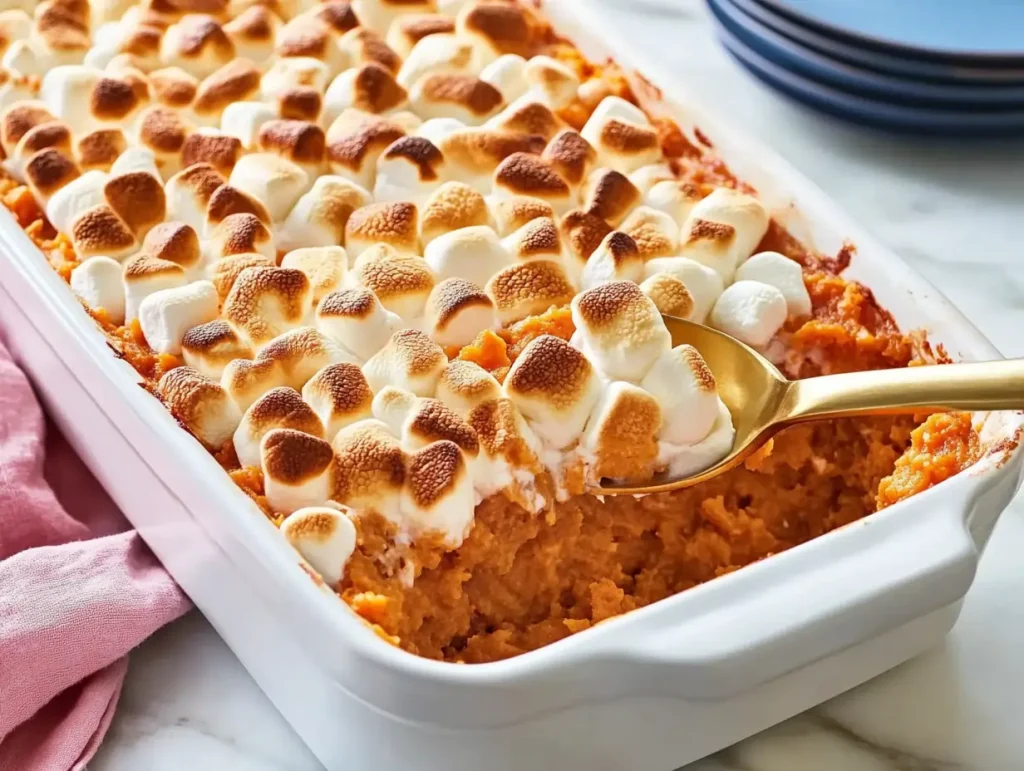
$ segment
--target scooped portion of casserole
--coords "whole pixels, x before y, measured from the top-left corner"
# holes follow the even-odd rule
[[[936,484],[974,462],[979,442],[968,415],[844,420],[788,429],[740,468],[689,490],[637,498],[588,496],[586,482],[603,477],[642,481],[665,469],[681,474],[710,465],[731,448],[734,426],[699,350],[672,344],[661,314],[707,323],[761,350],[791,377],[936,362],[925,340],[901,332],[865,287],[841,277],[851,255],[819,256],[786,234],[751,187],[734,178],[699,131],[690,139],[670,120],[645,112],[615,65],[592,65],[527,5],[505,0],[146,0],[136,3],[72,0],[27,1],[27,9],[0,12],[1,199],[145,383],[282,532],[304,566],[389,641],[421,656],[463,662],[491,661],[528,651],[782,551]]]

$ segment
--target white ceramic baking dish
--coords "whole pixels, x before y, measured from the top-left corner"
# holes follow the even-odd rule
[[[622,769],[662,771],[701,757],[833,696],[915,655],[941,639],[954,622],[991,528],[1020,483],[1023,455],[1016,447],[1023,416],[1013,412],[985,417],[986,456],[971,469],[933,490],[799,547],[522,657],[486,665],[460,666],[418,659],[381,641],[332,594],[313,583],[273,527],[209,456],[140,385],[134,370],[114,356],[102,335],[10,215],[0,209],[0,323],[6,343],[30,374],[54,418],[136,527],[315,754],[331,769]],[[934,288],[836,212],[823,194],[767,150],[723,127],[661,80],[676,101],[663,105],[687,127],[698,124],[737,173],[757,186],[766,202],[797,234],[827,253],[851,239],[858,251],[848,274],[870,286],[904,329],[923,329],[956,359],[984,361],[1000,355]],[[593,58],[609,54],[601,34],[586,27],[585,6],[551,0],[546,6],[557,27]],[[613,51],[620,62],[629,63],[629,51]]]

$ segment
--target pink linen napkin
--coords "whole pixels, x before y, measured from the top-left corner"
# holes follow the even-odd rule
[[[97,749],[111,721],[126,671],[128,652],[158,628],[180,616],[189,608],[188,600],[126,521],[57,430],[49,426],[26,378],[0,342],[0,771],[61,771],[84,768]]]

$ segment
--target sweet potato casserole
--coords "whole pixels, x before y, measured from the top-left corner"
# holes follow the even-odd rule
[[[47,0],[0,13],[0,148],[3,158],[2,201],[150,389],[278,527],[308,568],[385,638],[415,654],[457,662],[487,662],[531,650],[814,538],[941,481],[975,461],[979,441],[967,415],[844,420],[789,428],[741,467],[692,489],[637,498],[589,496],[586,482],[602,477],[635,480],[708,466],[732,446],[733,423],[699,350],[671,344],[662,313],[711,324],[763,351],[790,377],[934,363],[925,342],[900,331],[868,289],[841,276],[851,255],[821,256],[789,237],[750,187],[733,177],[708,142],[643,109],[614,64],[591,64],[528,6],[506,0]]]

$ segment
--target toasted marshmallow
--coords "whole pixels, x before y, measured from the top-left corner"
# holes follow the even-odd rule
[[[275,512],[288,513],[307,507],[323,505],[331,496],[334,477],[334,453],[329,443],[306,433],[285,428],[272,429],[262,439],[260,450],[266,501]]]
[[[781,291],[786,300],[788,315],[792,317],[809,316],[812,309],[811,299],[803,280],[802,270],[798,263],[777,252],[762,252],[751,257],[740,265],[736,273],[736,281],[758,281],[775,287]]]
[[[318,417],[324,428],[324,437],[331,442],[341,429],[358,421],[370,418],[373,395],[360,368],[353,363],[337,363],[322,367],[302,388],[302,398]]]
[[[219,450],[231,437],[241,419],[241,413],[228,394],[218,383],[186,366],[174,368],[162,376],[158,385],[160,397],[179,421],[201,442],[209,449]]]
[[[788,309],[785,295],[777,287],[755,280],[740,280],[727,287],[717,300],[710,314],[709,325],[755,348],[764,348],[786,321]]]
[[[473,522],[475,503],[473,481],[463,454],[455,443],[445,440],[432,443],[408,457],[405,483],[401,501],[401,510],[404,521],[413,539],[425,533],[439,533],[448,548],[456,548],[463,542]]]
[[[694,207],[701,198],[700,189],[693,183],[674,180],[664,180],[655,182],[643,197],[643,201],[646,206],[664,212],[673,218],[677,224],[682,225]]]
[[[769,213],[758,200],[750,196],[728,188],[718,188],[694,206],[682,227],[680,253],[716,269],[726,282],[731,280],[740,262],[752,253],[767,231],[769,220]]]
[[[353,276],[356,282],[374,292],[385,308],[395,313],[407,323],[417,319],[423,312],[427,298],[435,283],[435,276],[422,258],[399,253],[386,244],[379,244],[361,253],[353,264]]]
[[[424,119],[439,118],[454,118],[470,126],[479,125],[497,112],[505,104],[501,92],[490,84],[472,75],[450,72],[436,72],[425,75],[416,81],[409,94],[411,108]]]
[[[465,418],[476,434],[480,445],[480,451],[474,467],[474,483],[480,498],[486,498],[500,491],[528,511],[537,512],[545,508],[546,500],[537,492],[533,481],[543,468],[537,454],[543,445],[510,398],[484,400],[474,407]]]
[[[269,61],[274,51],[276,35],[281,26],[281,21],[271,10],[261,5],[255,5],[248,8],[223,25],[223,29],[233,43],[237,56],[254,62]]]
[[[199,164],[177,173],[165,183],[165,194],[168,218],[185,223],[200,233],[204,231],[208,205],[216,191],[226,183],[224,177],[209,164]]]
[[[618,97],[608,97],[598,106],[581,131],[581,136],[595,148],[600,163],[627,175],[643,166],[660,162],[662,155],[660,139],[656,130],[650,126],[645,116],[642,122],[620,117],[622,113],[630,114],[631,110],[620,109],[626,102]],[[609,99],[616,99],[616,107],[601,109]]]
[[[391,25],[403,16],[414,14],[429,14],[434,12],[434,3],[429,0],[353,0],[351,5],[360,23],[381,35],[385,34]]]
[[[165,65],[179,67],[199,79],[206,77],[234,59],[236,54],[234,45],[226,32],[213,17],[200,14],[187,14],[166,30],[161,41],[160,58]]]
[[[663,419],[663,411],[657,399],[642,388],[627,382],[617,381],[609,384],[601,395],[588,420],[580,441],[581,450],[590,458],[589,471],[594,479],[611,478],[621,480],[645,480],[650,478],[656,469],[659,453],[659,447],[656,438]]]
[[[529,99],[528,95],[510,105],[488,121],[485,127],[505,132],[536,135],[547,142],[568,126],[547,105]]]
[[[122,220],[137,239],[142,239],[156,225],[164,221],[167,211],[165,191],[162,182],[148,172],[136,171],[110,177],[105,183],[104,194],[107,204]]]
[[[646,297],[635,283],[628,281],[617,281],[601,284],[578,295],[572,300],[572,318],[581,336],[583,352],[605,376],[611,379],[640,382],[660,355],[671,347],[671,337],[654,303]]]
[[[462,278],[480,287],[484,286],[492,276],[511,261],[509,256],[502,247],[497,235],[491,228],[484,226],[473,226],[449,232],[438,237],[429,243],[424,251],[424,259],[440,280],[451,278]]]
[[[180,110],[189,107],[195,98],[199,84],[198,79],[179,67],[166,67],[149,73],[148,78],[153,101],[158,104],[167,107]]]
[[[302,327],[285,333],[269,342],[252,360],[236,359],[226,364],[221,379],[221,383],[241,409],[245,409],[270,389],[285,386],[298,390],[323,367],[334,363],[353,362],[353,357],[335,342],[315,329],[308,327]]]
[[[401,522],[400,505],[402,487],[405,479],[405,457],[397,439],[380,420],[366,419],[348,425],[337,434],[331,444],[336,457],[335,499],[362,512],[375,512],[395,523]]]
[[[529,153],[536,154],[543,150],[544,140],[541,136],[513,134],[486,128],[469,128],[453,132],[442,139],[438,147],[444,154],[450,177],[463,182],[486,194],[491,192],[494,173],[505,160],[516,153]]]
[[[529,87],[524,100],[538,101],[555,110],[561,110],[569,106],[576,96],[580,83],[579,79],[569,67],[550,57],[543,55],[536,55],[526,62],[523,73]]]
[[[649,125],[650,121],[645,113],[638,107],[619,96],[607,96],[593,109],[588,125],[597,126],[609,118],[613,118],[643,126]]]
[[[565,305],[570,302],[575,293],[575,289],[561,264],[552,260],[536,259],[510,265],[494,275],[486,285],[486,291],[494,303],[495,311],[500,322],[506,326],[529,316],[542,313],[553,306]]]
[[[400,438],[404,427],[414,413],[421,398],[406,390],[392,385],[387,385],[377,392],[373,398],[371,407],[373,418],[385,424],[391,433]]]
[[[75,145],[75,153],[78,164],[83,171],[95,169],[105,171],[110,171],[114,163],[127,150],[127,141],[122,131],[118,129],[100,129],[92,132],[78,139]]]
[[[523,414],[538,437],[555,449],[568,448],[578,439],[601,392],[600,377],[587,359],[577,350],[561,339],[550,335],[543,335],[533,340],[523,351],[512,365],[505,380],[504,389],[510,400]]]
[[[71,272],[70,287],[77,297],[94,311],[102,309],[111,323],[118,325],[124,323],[125,311],[125,295],[122,280],[122,265],[109,257],[96,257],[76,266]]]
[[[107,171],[113,176],[140,171],[149,173],[159,180],[163,179],[157,167],[154,154],[148,149],[136,146],[128,148],[119,155]]]
[[[330,506],[313,506],[300,509],[287,516],[280,526],[280,530],[290,544],[323,580],[329,586],[336,586],[344,576],[345,566],[356,547],[357,535],[352,519],[356,514],[346,507],[341,511]]]
[[[630,180],[643,196],[647,195],[654,185],[664,181],[673,182],[678,181],[670,166],[664,162],[640,167],[629,175]],[[661,208],[655,206],[652,208]]]
[[[332,292],[324,297],[318,305],[316,313],[316,326],[321,332],[335,340],[352,353],[361,361],[367,360],[381,349],[395,332],[402,328],[401,318],[384,307],[372,291],[362,288],[351,288]]]
[[[192,125],[170,108],[162,106],[152,106],[143,111],[139,118],[137,128],[139,145],[152,152],[163,177],[167,178],[179,172],[181,165],[181,153],[187,139],[193,131]]]
[[[345,70],[332,81],[324,96],[324,121],[330,123],[347,109],[354,108],[370,113],[379,114],[402,109],[408,101],[407,90],[397,82],[391,72],[382,65],[372,62],[359,67]]]
[[[302,271],[283,268],[265,268],[253,267],[243,270],[236,280],[223,305],[223,317],[246,339],[257,348],[302,323],[311,302],[312,290],[308,278]]]
[[[667,258],[656,258],[645,263],[645,275],[648,280],[660,274],[664,274],[677,279],[684,284],[693,302],[693,308],[690,315],[683,317],[702,324],[724,289],[724,284],[720,275],[714,269],[690,259],[682,257],[669,257]]]
[[[593,147],[575,130],[566,129],[559,132],[553,137],[545,148],[542,156],[551,166],[570,186],[577,187],[587,178],[596,161],[597,154]],[[595,212],[599,217],[601,212]]]
[[[241,467],[260,466],[260,444],[263,437],[272,429],[285,428],[301,432],[324,439],[324,429],[319,417],[294,388],[280,387],[269,390],[249,406],[245,412],[233,436],[233,445]]]
[[[582,271],[580,287],[586,290],[610,281],[630,281],[638,284],[644,278],[644,263],[636,243],[630,236],[619,231],[612,231],[601,243],[588,260]]]
[[[450,181],[439,186],[429,195],[424,204],[420,221],[421,240],[425,246],[441,235],[464,228],[487,225],[489,221],[489,213],[484,197],[470,186],[460,182]]]
[[[252,348],[242,340],[230,325],[222,320],[214,320],[191,328],[186,332],[181,341],[182,355],[187,365],[204,375],[219,381],[227,364],[236,359],[251,359],[254,354]]]
[[[345,33],[338,41],[338,47],[347,57],[349,66],[354,68],[373,63],[379,65],[393,75],[397,75],[402,63],[401,58],[390,48],[379,34],[365,27],[357,27]]]
[[[127,80],[109,77],[101,70],[79,65],[69,65],[51,68],[43,78],[40,90],[40,99],[52,113],[79,132],[103,128],[105,124],[130,120],[142,105],[139,96]]]
[[[639,202],[641,198],[640,192],[626,176],[619,172],[611,169],[604,168],[596,170],[588,177],[584,194],[584,206],[586,210],[602,218],[614,227],[618,226]]]
[[[148,256],[174,263],[189,271],[199,266],[202,256],[199,239],[194,229],[184,223],[176,222],[166,222],[153,227],[144,238],[141,251]]]
[[[244,213],[252,214],[266,225],[271,225],[272,219],[266,207],[258,198],[229,184],[224,184],[214,190],[207,205],[203,227],[203,233],[209,235],[220,223],[233,214]],[[250,164],[245,170],[247,175],[254,170]],[[199,168],[206,164],[201,164],[190,168]],[[292,172],[291,168],[286,168],[286,172]],[[276,201],[280,205],[280,197]],[[270,166],[276,166],[271,161]]]
[[[558,229],[551,217],[536,217],[502,240],[502,246],[514,261],[523,261],[541,259],[562,262],[562,255],[561,240]]]
[[[701,441],[709,434],[719,414],[719,402],[715,378],[697,349],[689,345],[680,345],[665,352],[659,357],[641,382],[641,386],[661,405],[661,425],[657,429],[659,440],[679,445],[691,445]]]
[[[417,82],[430,75],[441,74],[467,74],[473,62],[473,48],[471,44],[451,34],[433,34],[419,40],[407,56],[398,73],[397,82],[406,89],[412,89]]]
[[[415,204],[407,202],[385,202],[369,204],[358,209],[350,216],[345,228],[345,245],[351,259],[356,258],[364,251],[376,244],[381,243],[391,246],[400,254],[415,255],[419,253],[418,221],[419,222],[418,210]]]
[[[669,215],[646,206],[639,206],[620,224],[620,229],[632,237],[636,243],[641,257],[644,261],[679,254],[678,226]]]
[[[323,296],[339,288],[347,270],[347,254],[341,246],[326,246],[297,249],[289,252],[281,259],[280,267],[300,270],[307,275],[312,289],[314,303],[318,303]]]
[[[489,296],[476,285],[462,278],[448,278],[436,284],[428,299],[426,309],[426,329],[432,338],[443,347],[455,346],[460,348],[472,342],[480,331],[494,328],[496,324],[493,304]]]
[[[236,102],[226,106],[221,116],[220,129],[223,134],[237,138],[243,147],[249,150],[254,150],[257,146],[259,132],[263,125],[278,118],[277,112],[271,107],[261,102]]]
[[[125,320],[129,321],[138,317],[140,305],[149,295],[162,290],[185,286],[187,278],[184,268],[172,262],[142,253],[125,262],[123,270],[123,278],[125,297]]]
[[[355,183],[341,176],[325,175],[317,178],[312,188],[301,197],[289,213],[279,231],[279,245],[281,249],[292,250],[307,247],[340,245],[344,239],[345,228],[353,212],[371,202],[372,198],[368,192]]]
[[[184,335],[191,328],[215,319],[218,312],[218,296],[213,284],[208,281],[197,281],[184,286],[157,291],[147,296],[139,305],[138,316],[142,331],[148,345],[154,352],[177,355],[182,351],[181,342]]]
[[[506,103],[512,103],[525,94],[529,86],[525,75],[526,61],[523,57],[513,54],[504,54],[487,65],[480,73],[480,78],[496,87],[502,94]]]
[[[406,130],[394,120],[371,115],[355,109],[349,109],[341,113],[329,128],[326,135],[326,153],[332,172],[350,179],[365,189],[372,189],[375,181],[377,159],[391,144],[406,135]]]
[[[271,64],[262,78],[260,88],[262,101],[273,103],[290,90],[301,87],[310,87],[321,93],[325,90],[331,76],[326,65],[318,59],[307,57],[288,57],[278,59]]]
[[[72,151],[72,136],[70,127],[59,121],[51,121],[33,127],[26,132],[18,142],[13,152],[5,165],[10,174],[18,179],[24,179],[24,171],[25,163],[40,150],[51,148],[57,150],[67,157],[78,160],[77,154]]]
[[[573,201],[569,186],[548,163],[537,156],[526,153],[515,153],[504,160],[494,172],[494,193],[495,197],[530,196],[546,201],[551,204],[556,214],[562,214],[572,207]]]
[[[559,223],[563,243],[567,256],[566,260],[570,274],[578,276],[593,253],[612,229],[603,219],[581,209],[574,209],[563,216]]]
[[[410,14],[395,19],[388,28],[385,41],[390,48],[403,59],[407,59],[414,48],[419,42],[428,37],[440,35],[448,35],[454,33],[454,21],[432,12],[420,14]]]
[[[38,152],[30,158],[25,167],[25,180],[37,201],[45,206],[50,196],[81,175],[77,165],[65,155],[55,148],[48,148]]]
[[[75,219],[86,210],[105,203],[104,187],[110,176],[100,171],[89,171],[74,179],[53,194],[45,206],[45,213],[47,218],[57,231],[67,234],[71,232],[72,225]]]
[[[436,388],[435,398],[464,419],[478,406],[486,402],[502,398],[501,386],[491,374],[474,362],[456,359],[449,362],[442,373]]]
[[[553,221],[555,217],[554,209],[548,202],[528,196],[515,196],[506,198],[487,198],[488,207],[497,231],[499,235],[504,237],[510,235],[532,221],[539,218],[545,218]]]
[[[407,136],[398,140],[386,149],[377,162],[376,180],[373,191],[375,200],[382,202],[393,201],[411,201],[419,206],[443,180],[444,170],[444,158],[440,151],[427,139],[417,136]]]
[[[280,58],[312,58],[324,64],[330,76],[337,74],[345,67],[346,55],[339,47],[338,42],[341,35],[325,21],[307,13],[298,16],[288,21],[278,32],[275,50],[276,55]]]
[[[432,396],[440,375],[448,361],[441,347],[422,332],[412,329],[406,329],[395,333],[383,348],[365,363],[363,371],[372,390],[378,391],[388,384],[410,391],[419,396]]]
[[[229,179],[230,185],[262,202],[273,220],[280,221],[284,219],[301,196],[311,187],[312,181],[303,169],[282,157],[269,153],[256,153],[243,156],[235,166]]]
[[[260,90],[261,74],[259,69],[248,59],[236,59],[220,68],[201,81],[192,108],[192,113],[199,124],[210,126],[217,126],[226,107],[234,102],[241,102],[257,98]]]
[[[272,261],[276,259],[276,249],[270,229],[254,215],[249,213],[236,213],[228,216],[213,228],[205,245],[205,250],[209,259],[214,261],[234,255],[247,254],[260,254]]]
[[[687,320],[693,320],[695,305],[694,298],[683,281],[668,273],[658,273],[644,280],[640,284],[641,291],[653,302],[660,313]]]
[[[261,254],[240,254],[219,259],[207,267],[207,276],[212,282],[217,290],[222,303],[226,299],[238,278],[246,268],[255,267],[276,267],[276,262]]]
[[[138,247],[138,242],[129,227],[110,206],[102,204],[93,207],[79,214],[74,220],[69,235],[76,252],[81,262],[99,255],[108,256],[120,260],[135,252]]]
[[[518,4],[499,2],[476,2],[465,5],[456,17],[456,32],[474,45],[477,67],[482,68],[504,54],[515,54],[528,57],[537,37],[538,27],[536,19],[526,8]]]
[[[13,156],[18,144],[25,135],[34,128],[58,120],[42,101],[28,101],[26,102],[17,102],[9,106],[0,113],[0,146],[7,157]]]
[[[261,127],[258,137],[258,146],[261,151],[276,154],[298,165],[314,178],[320,173],[325,161],[325,135],[322,129],[314,124],[306,121],[284,119],[268,122]]]
[[[351,30],[359,27],[360,21],[351,7],[351,3],[346,0],[327,0],[323,2],[316,3],[306,2],[308,13],[327,24],[336,34],[342,35]],[[299,14],[293,12],[292,17]]]

